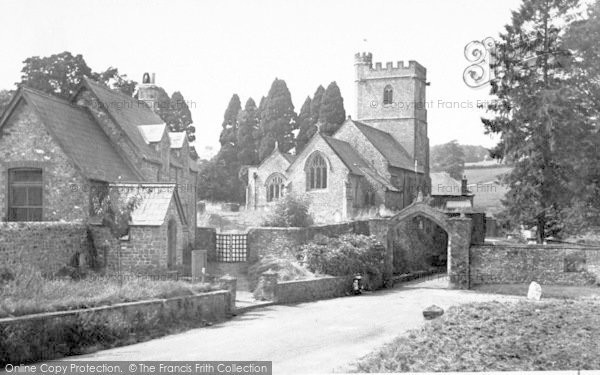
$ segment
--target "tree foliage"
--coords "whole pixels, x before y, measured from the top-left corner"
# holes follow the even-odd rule
[[[264,103],[264,109],[261,113],[261,119],[259,125],[260,137],[261,137],[258,151],[259,153],[259,160],[262,160],[272,152],[276,142],[279,148],[282,152],[287,152],[294,147],[294,136],[293,131],[296,127],[297,116],[295,112],[290,93],[284,80],[276,78],[273,82]]]
[[[579,172],[584,149],[580,146],[586,143],[591,130],[587,110],[582,107],[580,94],[574,88],[574,81],[570,71],[574,56],[562,46],[564,31],[571,20],[570,15],[578,4],[578,0],[525,0],[519,10],[513,13],[512,22],[506,26],[494,53],[496,78],[491,84],[491,92],[498,100],[487,108],[495,116],[482,120],[487,132],[500,135],[500,142],[492,151],[493,156],[504,159],[515,166],[504,179],[509,188],[504,204],[509,217],[516,223],[538,226],[538,241],[543,241],[547,230],[556,231],[557,215],[568,205],[573,191],[570,186],[579,183]]]
[[[322,124],[320,130],[323,133],[327,135],[332,135],[341,125],[346,119],[346,113],[343,104],[343,99],[339,87],[335,81],[330,83],[324,93],[320,104],[319,115],[319,120]]]
[[[431,167],[432,171],[437,172],[445,171],[454,179],[461,180],[463,175],[465,159],[463,148],[458,144],[457,140],[453,140],[450,142],[436,146],[431,150]]]

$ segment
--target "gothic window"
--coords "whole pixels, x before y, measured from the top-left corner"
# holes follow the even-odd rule
[[[385,105],[389,105],[393,104],[393,88],[389,85],[388,85],[384,88],[383,99],[383,104]]]
[[[8,212],[8,221],[42,221],[42,204],[43,192],[42,169],[23,168],[21,169],[13,169],[9,170],[9,189]]]
[[[284,193],[284,180],[282,175],[278,174],[275,174],[268,178],[266,183],[267,197],[267,202],[271,202],[277,200],[282,197],[283,197]]]
[[[314,154],[307,162],[306,170],[307,190],[323,189],[327,188],[327,163],[325,159],[319,154]]]

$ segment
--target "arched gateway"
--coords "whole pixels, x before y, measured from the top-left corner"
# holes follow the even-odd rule
[[[442,212],[422,202],[416,202],[408,206],[395,216],[391,218],[387,238],[388,249],[392,249],[394,242],[399,235],[397,231],[402,230],[402,226],[406,221],[416,217],[423,217],[428,219],[435,223],[447,233],[448,237],[447,264],[447,270],[449,278],[449,288],[454,289],[469,289],[469,249],[471,241],[471,237],[472,223],[470,218],[462,217],[455,217],[451,218],[447,216]]]

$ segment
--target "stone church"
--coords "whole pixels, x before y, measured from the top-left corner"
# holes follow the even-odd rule
[[[96,224],[94,206],[106,198],[108,190],[114,189],[138,196],[141,200],[132,215],[129,239],[104,255],[107,265],[116,253],[121,252],[120,266],[131,268],[143,267],[172,268],[183,264],[186,253],[194,245],[196,221],[196,190],[198,175],[196,164],[190,157],[191,147],[184,132],[170,132],[164,121],[154,111],[159,90],[150,74],[145,74],[143,81],[137,88],[138,100],[85,78],[76,93],[68,100],[25,87],[20,87],[0,120],[0,221],[15,222],[69,222],[90,224],[92,230]]]
[[[384,66],[380,63],[373,64],[371,53],[355,54],[357,105],[357,120],[348,118],[331,137],[317,132],[298,155],[282,153],[276,146],[271,154],[258,165],[249,167],[246,200],[248,209],[262,209],[274,204],[286,194],[297,194],[307,196],[310,202],[310,210],[316,222],[327,222],[348,220],[374,209],[400,210],[413,202],[419,192],[425,194],[431,190],[429,171],[429,142],[427,130],[426,93],[426,69],[416,61],[410,61],[406,66],[402,60],[395,64],[389,62]]]

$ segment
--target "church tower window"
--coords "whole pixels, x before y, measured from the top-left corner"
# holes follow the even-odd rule
[[[315,154],[308,160],[306,169],[307,189],[308,190],[324,189],[327,188],[327,164],[324,158],[319,154]]]
[[[393,104],[393,88],[390,86],[392,85],[387,85],[386,87],[385,85],[383,96],[383,104],[385,105],[389,105]]]

